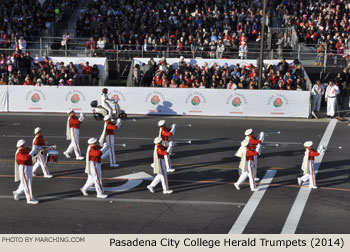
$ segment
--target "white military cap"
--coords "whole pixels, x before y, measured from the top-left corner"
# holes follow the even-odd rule
[[[311,141],[307,141],[304,143],[304,147],[311,147],[313,144],[313,142]]]
[[[162,142],[162,138],[160,137],[156,137],[154,140],[154,144],[160,144]]]
[[[241,146],[246,147],[249,145],[249,141],[245,140],[244,139],[241,143]]]
[[[247,129],[245,132],[246,137],[247,136],[251,134],[252,134],[253,130],[254,129],[249,128],[251,129]]]
[[[34,131],[34,134],[36,134],[42,130],[40,127],[36,127]]]
[[[165,125],[165,120],[161,120],[158,122],[158,126],[161,127]]]
[[[105,115],[107,116],[104,116],[104,121],[106,121],[110,119],[111,117],[109,115]]]
[[[90,138],[88,141],[88,144],[95,144],[97,141],[97,139],[93,137],[94,138]]]
[[[25,140],[22,139],[18,140],[18,141],[16,145],[17,147],[21,147],[22,146],[26,143]]]
[[[72,109],[71,109],[67,111],[67,114],[69,114],[75,111]]]

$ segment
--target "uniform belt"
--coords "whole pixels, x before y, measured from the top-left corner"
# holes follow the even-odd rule
[[[335,98],[335,96],[331,96],[333,97],[327,97],[330,98]]]

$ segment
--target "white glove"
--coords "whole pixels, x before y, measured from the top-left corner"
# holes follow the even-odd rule
[[[82,111],[80,114],[79,121],[81,121],[81,123],[84,119],[84,113]]]
[[[168,155],[171,155],[173,146],[174,145],[173,141],[170,141],[167,149]]]
[[[109,145],[106,141],[103,145],[103,148],[110,146]]]
[[[176,124],[172,124],[172,127],[170,131],[172,134],[173,136],[175,134]]]
[[[260,132],[259,137],[259,141],[260,139],[262,143],[264,141],[264,137],[265,133],[264,132]]]
[[[256,150],[258,153],[258,155],[262,155],[261,154],[262,147],[261,144],[258,144],[256,148]]]
[[[116,126],[119,128],[121,125],[122,121],[119,117],[116,122]]]

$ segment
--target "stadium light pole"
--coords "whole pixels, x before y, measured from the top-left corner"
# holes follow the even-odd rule
[[[263,3],[263,19],[261,31],[260,49],[259,61],[259,65],[258,72],[259,70],[258,83],[258,88],[261,89],[262,87],[262,77],[263,63],[264,47],[265,33],[266,15],[266,10],[267,0],[264,0]]]

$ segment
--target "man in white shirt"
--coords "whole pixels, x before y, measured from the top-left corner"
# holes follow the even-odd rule
[[[325,95],[325,100],[327,103],[327,118],[334,118],[335,116],[335,109],[337,101],[336,97],[339,93],[340,92],[338,86],[334,85],[333,81],[330,81],[328,86],[327,87]]]

